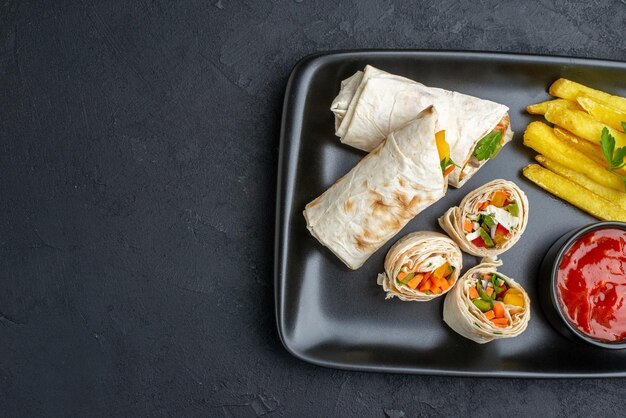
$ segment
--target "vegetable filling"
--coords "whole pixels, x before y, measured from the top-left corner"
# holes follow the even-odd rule
[[[441,169],[444,177],[448,175],[453,171],[456,166],[450,157],[450,148],[445,138],[445,130],[441,130],[435,134],[436,144],[438,151],[440,162]]]
[[[507,113],[500,121],[493,130],[481,139],[478,142],[471,157],[463,167],[459,179],[463,179],[467,175],[479,169],[486,161],[495,157],[503,147],[506,133],[509,129],[510,123],[510,119]]]
[[[473,214],[468,214],[463,221],[463,229],[466,239],[478,248],[502,248],[511,238],[519,226],[520,222],[520,210],[518,202],[512,197],[510,192],[502,190],[498,190],[490,194],[489,198],[479,202],[476,208],[477,212]]]
[[[448,290],[454,283],[454,277],[455,267],[453,266],[441,256],[434,256],[416,265],[412,266],[414,263],[410,261],[401,267],[396,277],[396,283],[398,287],[405,286],[413,290],[417,289],[421,292],[429,295],[434,294],[439,294]]]
[[[512,311],[517,311],[525,305],[522,291],[515,288],[510,288],[504,279],[495,273],[475,273],[472,278],[476,281],[476,285],[469,288],[467,295],[475,307],[480,311],[482,316],[498,327],[503,328],[511,325]]]

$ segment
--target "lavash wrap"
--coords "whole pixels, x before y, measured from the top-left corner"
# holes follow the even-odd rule
[[[331,110],[335,115],[336,134],[343,143],[368,152],[380,144],[387,134],[406,124],[427,107],[434,106],[438,112],[440,128],[446,131],[446,139],[450,147],[450,157],[457,166],[448,178],[449,184],[455,187],[461,187],[488,160],[480,161],[477,167],[467,166],[465,175],[460,178],[462,168],[469,162],[478,141],[497,127],[500,121],[504,119],[507,125],[501,141],[503,146],[512,139],[513,133],[510,129],[507,106],[456,92],[426,86],[404,77],[394,75],[367,65],[363,72],[359,71],[341,83],[341,90],[331,105]]]
[[[408,234],[396,242],[387,253],[384,264],[384,273],[378,274],[377,283],[382,286],[386,294],[386,299],[397,297],[404,301],[428,301],[445,294],[453,288],[462,269],[462,253],[458,246],[448,237],[440,233],[427,231],[421,231]],[[411,267],[422,264],[426,260],[436,256],[441,256],[455,269],[449,282],[450,286],[447,290],[439,294],[428,294],[404,285],[398,285],[396,278],[403,265],[410,263]]]
[[[513,279],[497,271],[497,267],[503,263],[484,262],[470,269],[459,279],[457,284],[447,295],[444,302],[443,319],[453,330],[464,337],[481,344],[487,343],[496,339],[511,338],[520,335],[527,327],[530,317],[530,299],[526,291]],[[504,279],[508,288],[519,289],[523,295],[524,307],[520,307],[506,304],[505,315],[509,320],[509,325],[505,327],[499,327],[490,321],[472,302],[469,295],[469,288],[477,285],[477,280],[471,277],[476,273],[495,273]]]
[[[365,157],[352,169],[315,200],[306,205],[304,213],[308,229],[314,237],[327,247],[351,269],[357,269],[378,249],[401,230],[417,214],[441,198],[447,190],[447,185],[441,169],[435,139],[437,128],[437,112],[431,107],[420,114],[416,119],[397,131],[392,133],[373,151]]]
[[[498,255],[503,253],[513,246],[520,238],[526,228],[528,222],[529,202],[524,192],[513,182],[501,179],[496,179],[474,190],[466,195],[462,200],[459,205],[448,209],[438,220],[439,224],[452,239],[466,252],[472,255],[485,258],[487,260],[496,260]],[[503,190],[509,192],[518,205],[520,222],[516,230],[511,232],[512,236],[501,248],[482,248],[475,245],[466,239],[465,233],[463,229],[463,221],[468,214],[474,214],[478,212],[477,205],[481,202],[489,198],[490,195],[497,190]]]
[[[358,71],[350,77],[342,81],[340,91],[339,93],[333,101],[331,105],[331,110],[335,116],[335,131],[338,130],[349,106],[350,102],[354,96],[363,78],[363,71]]]

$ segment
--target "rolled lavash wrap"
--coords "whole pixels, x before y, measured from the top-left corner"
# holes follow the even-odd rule
[[[358,71],[350,77],[342,81],[340,91],[339,93],[333,101],[331,105],[331,110],[335,116],[335,130],[338,130],[347,111],[349,104],[361,82],[363,75],[363,71]]]
[[[336,135],[341,138],[341,142],[368,152],[380,144],[387,134],[404,125],[427,107],[433,105],[437,108],[441,129],[446,131],[446,138],[450,146],[450,153],[448,157],[456,166],[449,178],[449,183],[454,187],[460,187],[490,159],[495,157],[503,145],[510,141],[513,135],[509,122],[508,107],[494,102],[455,92],[425,86],[407,78],[391,74],[368,65],[363,72],[359,71],[342,82],[340,91],[330,107],[335,116]]]
[[[525,229],[528,222],[529,203],[525,193],[514,183],[506,180],[496,179],[482,186],[467,194],[462,200],[459,205],[451,208],[439,218],[439,224],[456,243],[466,252],[472,255],[494,260],[502,253],[509,249],[519,240]]]
[[[530,300],[525,290],[511,278],[496,271],[501,262],[495,263],[486,262],[478,265],[468,270],[458,281],[457,285],[448,293],[444,302],[443,319],[453,330],[464,337],[481,344],[497,339],[516,337],[526,329],[530,318]]]
[[[445,194],[447,186],[439,161],[439,154],[435,137],[438,128],[436,111],[431,107],[420,114],[416,119],[397,131],[392,133],[373,151],[365,157],[351,170],[321,195],[305,206],[304,215],[308,228],[312,235],[327,247],[351,269],[357,269],[377,250],[403,228],[410,220]]]
[[[385,290],[387,299],[397,297],[404,301],[427,301],[447,293],[455,284],[462,268],[462,254],[458,246],[448,237],[439,233],[427,231],[422,231],[406,235],[394,244],[387,253],[384,264],[385,272],[378,275],[377,282]]]

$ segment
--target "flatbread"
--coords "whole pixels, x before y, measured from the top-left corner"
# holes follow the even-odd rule
[[[525,230],[528,222],[529,202],[524,192],[514,183],[506,180],[496,179],[474,190],[466,195],[458,206],[453,207],[449,209],[438,220],[440,225],[453,240],[466,252],[472,255],[494,260],[501,254],[513,246],[520,238]],[[513,231],[510,239],[502,246],[498,248],[482,248],[475,245],[467,240],[463,227],[463,220],[470,214],[475,214],[478,210],[477,206],[479,202],[488,199],[491,194],[498,190],[503,190],[509,192],[518,205],[520,222],[517,228]]]
[[[439,233],[427,231],[421,231],[406,235],[392,246],[386,256],[384,265],[385,271],[377,276],[377,283],[383,287],[387,299],[397,297],[404,301],[428,301],[445,294],[454,286],[462,268],[462,254],[458,246],[448,237]],[[439,260],[433,267],[437,267],[447,261],[454,269],[448,282],[450,286],[446,291],[438,294],[429,294],[400,284],[395,280],[403,265],[419,266],[431,260]]]
[[[357,269],[378,249],[401,230],[410,220],[445,194],[447,187],[440,165],[434,134],[438,131],[437,112],[430,106],[409,124],[391,134],[376,148],[320,196],[307,205],[304,211],[307,227],[313,236],[336,255],[351,269]]]
[[[510,338],[518,336],[526,329],[530,319],[530,299],[526,291],[515,280],[497,271],[497,267],[501,265],[501,261],[497,263],[482,263],[470,269],[458,281],[457,285],[448,293],[444,302],[443,319],[453,330],[464,337],[476,342],[482,344],[498,339]],[[505,327],[498,327],[485,316],[472,302],[469,296],[469,288],[477,285],[477,279],[473,278],[475,273],[495,273],[504,279],[509,288],[519,289],[523,295],[524,301],[524,307],[519,307],[512,305],[506,305],[505,315],[509,320],[509,325]]]
[[[336,134],[344,144],[369,152],[378,146],[388,134],[412,120],[427,107],[434,106],[438,112],[440,128],[446,131],[446,139],[450,146],[452,160],[457,166],[449,176],[449,183],[454,187],[460,187],[489,160],[468,164],[479,140],[499,126],[503,132],[501,144],[505,145],[513,137],[508,118],[508,107],[494,102],[459,93],[438,88],[428,87],[407,78],[391,74],[368,65],[363,72],[358,72],[343,82],[341,90],[331,105],[331,109],[335,115]],[[466,173],[461,175],[463,167]]]

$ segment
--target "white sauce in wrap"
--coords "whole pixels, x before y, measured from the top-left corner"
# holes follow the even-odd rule
[[[466,252],[472,255],[494,260],[502,253],[509,249],[519,240],[525,229],[528,222],[529,203],[525,193],[514,183],[506,180],[496,179],[474,190],[466,195],[458,206],[452,207],[439,218],[439,224],[454,241]],[[463,229],[463,220],[479,212],[478,207],[479,203],[488,199],[492,193],[498,190],[508,191],[519,207],[518,223],[511,232],[511,236],[505,244],[499,247],[491,248],[485,248],[479,247],[470,242]],[[512,221],[501,214],[502,220],[511,223]],[[477,238],[477,234],[469,234],[469,239]]]

